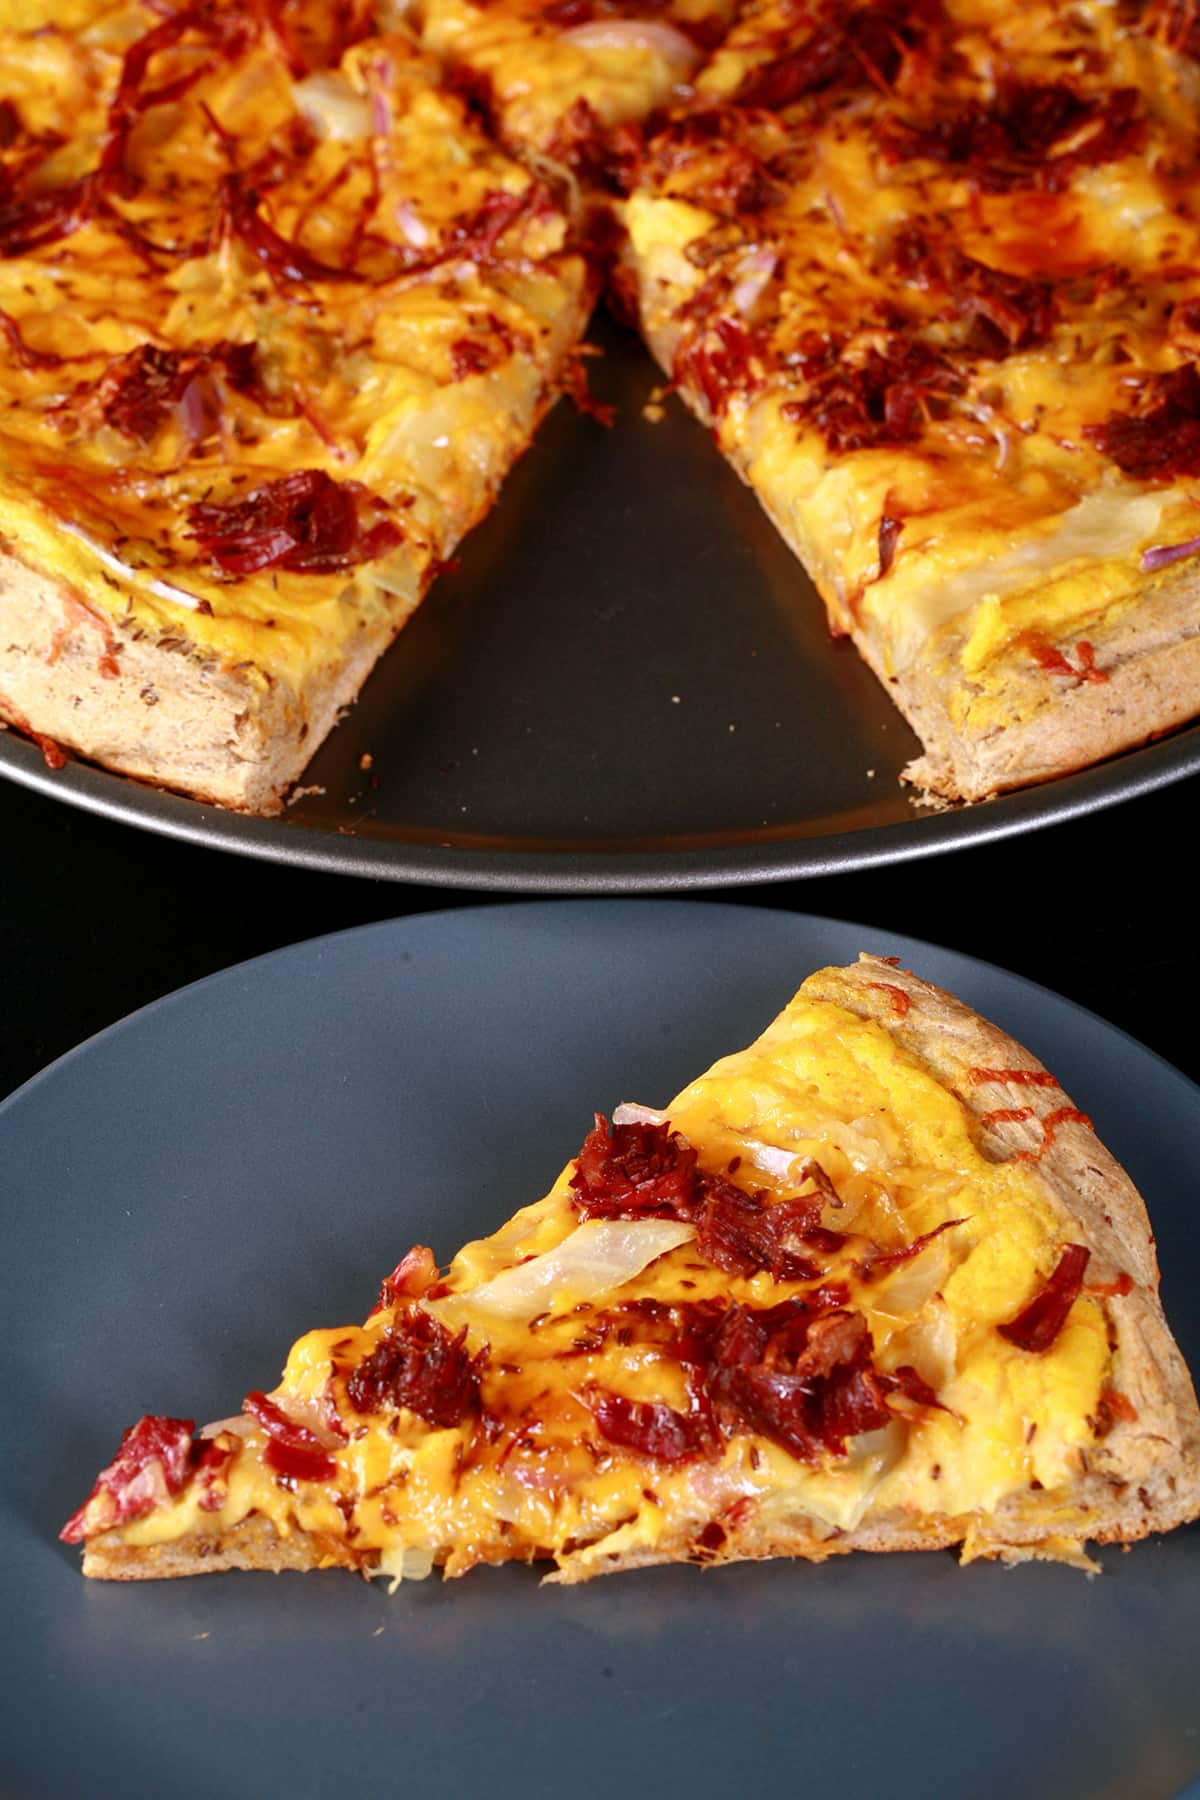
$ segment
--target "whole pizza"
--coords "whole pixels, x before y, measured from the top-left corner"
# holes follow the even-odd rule
[[[579,343],[604,286],[813,576],[836,634],[849,636],[923,740],[911,779],[946,799],[976,799],[1086,765],[1200,713],[1200,177],[1197,159],[1200,23],[1180,0],[1000,6],[989,0],[805,5],[787,0],[421,0],[411,9],[368,0],[113,4],[104,0],[14,0],[0,28],[0,717],[44,744],[245,811],[274,811],[563,390],[579,390]]]

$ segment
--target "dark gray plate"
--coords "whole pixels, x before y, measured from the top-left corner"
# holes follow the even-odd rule
[[[758,505],[675,401],[657,425],[640,413],[657,376],[632,339],[607,326],[594,386],[621,409],[611,433],[561,407],[551,416],[486,524],[466,542],[460,570],[440,582],[303,779],[325,791],[304,796],[280,822],[242,819],[76,763],[51,774],[33,746],[0,732],[0,772],[83,807],[173,835],[267,858],[352,873],[478,887],[541,892],[666,890],[845,870],[945,850],[1088,812],[1200,770],[1200,730],[1194,728],[1082,775],[962,812],[933,815],[915,808],[898,775],[920,746],[849,643],[833,644],[816,594]]]
[[[87,1584],[53,1534],[138,1410],[219,1417],[250,1387],[272,1385],[290,1340],[308,1325],[362,1317],[383,1272],[415,1238],[445,1255],[543,1190],[587,1128],[592,1108],[630,1096],[660,1102],[713,1057],[754,1035],[812,967],[873,947],[952,987],[1047,1058],[1146,1192],[1159,1236],[1166,1302],[1185,1353],[1200,1365],[1200,1240],[1193,1226],[1200,1092],[1146,1049],[1067,1001],[989,966],[883,931],[758,910],[659,901],[477,908],[382,924],[284,951],[203,982],[140,1013],[52,1067],[0,1109],[0,1185],[12,1217],[4,1263],[3,1510],[0,1514],[0,1788],[18,1794],[253,1798],[341,1794],[663,1796],[784,1795],[1162,1800],[1200,1770],[1196,1668],[1200,1535],[1193,1528],[1103,1559],[1102,1580],[1054,1567],[958,1569],[949,1554],[846,1558],[826,1565],[657,1570],[560,1591],[518,1568],[384,1592],[337,1572],[300,1578],[236,1575],[142,1587]]]

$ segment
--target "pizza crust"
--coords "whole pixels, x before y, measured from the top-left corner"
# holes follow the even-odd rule
[[[358,1561],[344,1543],[297,1530],[283,1538],[267,1518],[253,1513],[229,1530],[209,1535],[193,1534],[178,1541],[149,1546],[127,1546],[115,1530],[85,1543],[82,1572],[88,1577],[110,1580],[153,1580],[221,1572],[230,1569],[279,1573],[290,1570],[304,1572],[327,1567],[359,1567]]]
[[[924,743],[925,754],[908,765],[904,775],[917,786],[947,798],[973,801],[1079,770],[1169,732],[1200,715],[1200,577],[1188,566],[1154,583],[1114,617],[1048,642],[1075,663],[1079,638],[1086,637],[1104,681],[1077,680],[1041,669],[1032,658],[1010,654],[1003,660],[1004,716],[976,729],[970,724],[971,681],[957,669],[957,651],[964,634],[960,629],[939,650],[938,666],[919,664],[890,678],[867,628],[850,619],[846,623],[855,645]],[[967,726],[956,727],[950,707],[965,694],[968,702]]]
[[[376,623],[364,619],[337,667],[313,677],[300,688],[252,663],[230,667],[188,634],[185,618],[158,641],[84,612],[67,585],[39,572],[0,550],[0,718],[24,733],[35,734],[111,768],[236,810],[259,814],[277,813],[287,792],[415,607],[396,599],[393,612]]]

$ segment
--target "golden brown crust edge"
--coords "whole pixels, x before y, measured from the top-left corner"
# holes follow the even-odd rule
[[[1079,660],[1075,640],[1086,636],[1102,681],[1042,670],[1031,658],[1009,653],[1003,665],[1004,713],[977,728],[956,729],[950,711],[952,701],[971,690],[971,683],[957,672],[957,632],[940,649],[950,673],[921,666],[889,679],[865,630],[856,625],[850,630],[856,645],[921,738],[927,752],[904,770],[907,780],[942,797],[975,800],[1079,770],[1169,732],[1200,715],[1200,576],[1185,567],[1147,584],[1131,606],[1051,645],[1073,665]]]
[[[260,815],[273,813],[409,615],[413,608],[397,603],[393,614],[361,627],[335,671],[312,678],[301,691],[255,668],[227,669],[188,635],[185,622],[158,642],[103,620],[79,603],[69,587],[0,550],[0,720],[119,772],[186,793],[193,798]]]
[[[297,1530],[284,1539],[262,1515],[252,1514],[227,1531],[199,1534],[159,1545],[131,1546],[123,1542],[118,1531],[110,1532],[86,1542],[82,1566],[85,1577],[109,1580],[146,1580],[178,1578],[233,1569],[264,1572],[309,1571],[325,1567],[359,1567],[358,1561],[343,1543]]]

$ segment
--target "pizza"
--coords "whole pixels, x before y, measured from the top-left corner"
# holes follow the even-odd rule
[[[577,352],[605,264],[612,295],[811,573],[836,635],[849,636],[919,735],[925,750],[906,772],[929,796],[971,801],[1079,768],[1169,730],[1200,712],[1200,181],[1194,118],[1200,95],[1200,29],[1183,0],[1002,6],[987,0],[412,0],[261,0],[255,6],[20,0],[0,33],[0,721],[113,768],[249,811],[272,811],[496,490],[560,388],[580,392]]]
[[[66,746],[119,770],[255,813],[273,811],[467,530],[482,517],[560,386],[568,384],[596,285],[588,263],[571,247],[569,219],[542,181],[495,146],[408,33],[380,31],[368,1],[177,6],[61,0],[6,8],[0,24],[0,587],[0,717],[40,738],[54,761]]]
[[[794,4],[792,0],[747,0],[731,32],[696,78],[694,95],[650,134],[629,184],[619,287],[659,361],[812,574],[837,635],[849,634],[925,744],[911,778],[935,794],[972,800],[1077,768],[1167,730],[1200,711],[1200,493],[1200,182],[1194,113],[1200,93],[1200,29],[1186,4],[995,4],[993,0]]]
[[[397,1580],[512,1561],[546,1561],[563,1583],[652,1564],[960,1546],[963,1560],[1048,1558],[1091,1568],[1086,1543],[1133,1540],[1200,1515],[1200,1412],[1160,1306],[1153,1238],[1139,1194],[1053,1077],[1033,1056],[962,1003],[887,960],[865,955],[854,966],[818,971],[749,1048],[723,1058],[661,1110],[630,1104],[598,1117],[549,1194],[440,1268],[422,1245],[400,1259],[364,1324],[309,1331],[291,1348],[280,1384],[197,1434],[190,1418],[141,1417],[62,1532],[94,1578],[141,1579],[227,1570],[344,1567]]]

